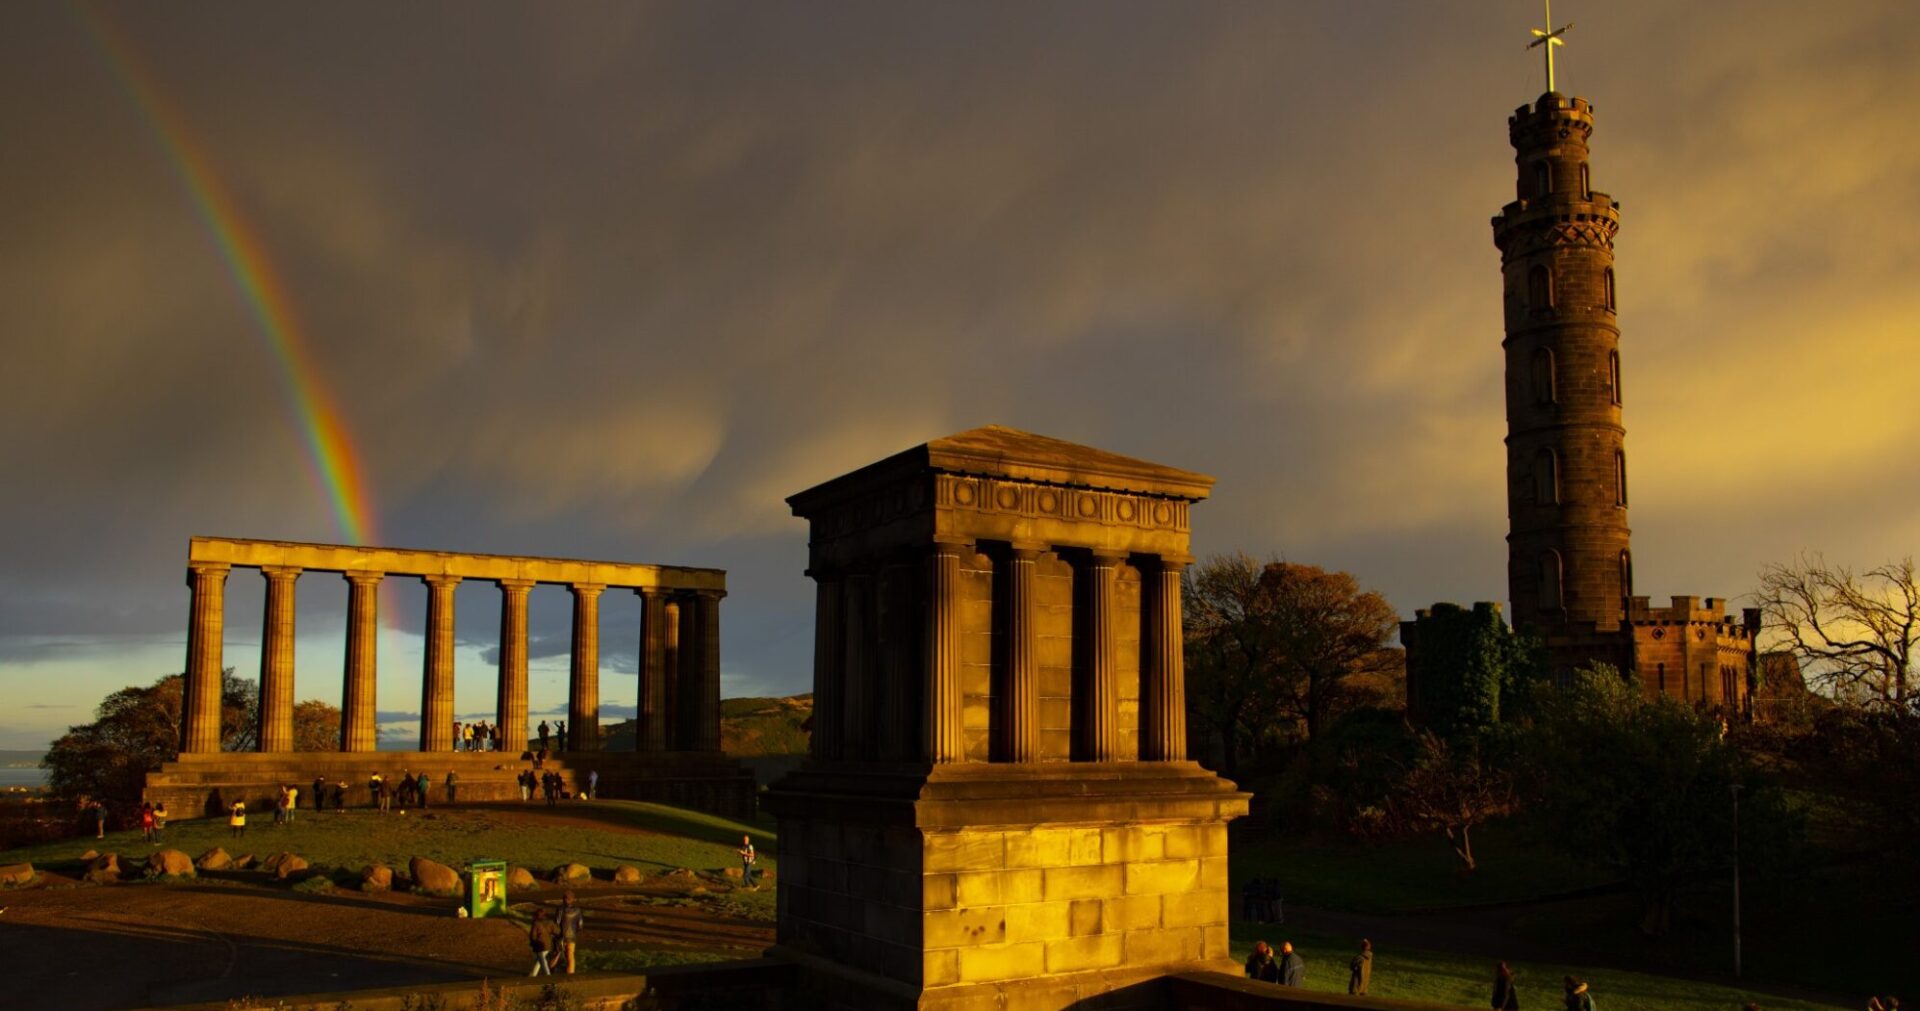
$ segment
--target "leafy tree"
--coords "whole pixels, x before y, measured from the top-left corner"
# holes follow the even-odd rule
[[[1402,767],[1402,775],[1391,804],[1398,819],[1412,831],[1441,831],[1469,873],[1477,869],[1471,838],[1473,828],[1513,812],[1517,795],[1512,775],[1483,760],[1478,742],[1464,738],[1452,742],[1429,729],[1419,734],[1419,753],[1414,761]]]
[[[1570,685],[1538,692],[1537,709],[1517,751],[1527,761],[1523,797],[1542,822],[1550,842],[1572,854],[1614,868],[1627,880],[1641,903],[1641,931],[1653,937],[1667,933],[1673,896],[1685,882],[1728,867],[1733,846],[1732,787],[1743,787],[1742,852],[1760,865],[1782,848],[1798,825],[1772,783],[1759,777],[1725,735],[1717,718],[1665,696],[1646,701],[1633,683],[1605,664],[1576,672]]]
[[[1261,688],[1269,677],[1270,604],[1261,590],[1261,565],[1249,555],[1238,553],[1212,558],[1184,574],[1183,598],[1186,698],[1191,722],[1222,748],[1222,771],[1229,776],[1237,775],[1243,742],[1257,737],[1265,722],[1261,717]]]
[[[1486,728],[1500,721],[1523,677],[1540,667],[1537,644],[1511,630],[1492,603],[1477,603],[1470,611],[1452,603],[1438,603],[1419,617],[1413,629],[1418,641],[1407,645],[1417,652],[1418,676],[1409,678],[1409,711],[1420,722],[1446,736]]]
[[[1771,564],[1761,569],[1758,599],[1767,626],[1796,658],[1807,677],[1825,686],[1843,701],[1920,713],[1920,684],[1916,684],[1915,655],[1920,643],[1920,578],[1911,555],[1857,574],[1848,567],[1828,564],[1820,554],[1810,554],[1785,564]]]
[[[1272,658],[1278,683],[1278,702],[1282,712],[1298,720],[1308,739],[1327,725],[1335,712],[1355,702],[1349,679],[1356,675],[1376,675],[1399,665],[1399,652],[1384,648],[1398,629],[1398,614],[1378,592],[1362,591],[1352,574],[1283,562],[1267,564],[1261,580],[1275,619]]]

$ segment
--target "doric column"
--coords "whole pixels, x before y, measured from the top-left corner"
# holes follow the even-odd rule
[[[697,591],[694,601],[699,648],[697,652],[698,686],[695,734],[693,751],[717,751],[721,749],[720,726],[720,650],[719,605],[724,593],[716,590]]]
[[[501,590],[501,617],[498,659],[497,714],[502,750],[517,754],[526,750],[528,735],[528,655],[527,612],[529,594],[536,581],[524,579],[503,579],[496,581]],[[444,721],[451,745],[451,712]]]
[[[377,749],[376,712],[378,617],[378,589],[384,573],[358,571],[343,574],[349,583],[348,615],[342,714],[342,750],[348,752],[369,752]]]
[[[231,567],[226,563],[190,563],[187,582],[191,594],[186,663],[183,681],[181,752],[193,753],[219,752],[221,745],[221,717],[224,604],[224,584]]]
[[[1120,553],[1095,551],[1088,562],[1088,616],[1085,630],[1088,637],[1088,696],[1084,704],[1086,726],[1082,749],[1086,760],[1100,762],[1116,761],[1119,754],[1118,699],[1118,677],[1115,669],[1114,594],[1117,567],[1126,557]]]
[[[667,611],[665,594],[658,586],[635,589],[642,602],[642,624],[638,663],[639,687],[636,718],[637,750],[653,752],[664,751],[667,745],[665,680],[666,674]]]
[[[813,706],[810,752],[815,759],[839,759],[842,753],[841,639],[844,631],[841,611],[842,583],[837,572],[815,568],[807,574],[816,581],[816,621],[814,648]]]
[[[872,576],[867,573],[849,572],[843,584],[843,635],[842,758],[857,760],[874,758],[876,753],[874,716],[873,653],[871,639]]]
[[[582,584],[571,585],[574,602],[569,694],[568,749],[576,751],[594,751],[599,749],[598,706],[599,684],[598,634],[599,630],[598,598],[605,588],[602,584]]]
[[[462,577],[447,575],[421,576],[429,590],[426,622],[421,717],[420,750],[424,752],[442,752],[454,750],[451,728],[454,712],[454,594]]]
[[[679,714],[682,695],[682,682],[683,652],[681,646],[681,624],[682,601],[670,594],[665,594],[662,610],[662,703],[661,724],[663,729],[662,748],[669,751],[683,750],[686,746],[682,735],[683,727]]]
[[[1183,638],[1181,596],[1181,572],[1187,560],[1162,556],[1157,571],[1146,572],[1148,617],[1142,716],[1141,759],[1151,761],[1179,761],[1187,759],[1184,694]]]
[[[683,593],[678,600],[676,641],[675,690],[674,708],[670,716],[676,728],[674,732],[675,749],[683,751],[697,750],[699,739],[698,722],[701,694],[700,673],[701,651],[698,621],[698,609],[692,597]]]
[[[880,645],[877,670],[879,717],[879,758],[898,761],[916,757],[919,720],[912,648],[914,629],[912,620],[915,572],[910,564],[897,559],[887,562],[879,576],[874,611]]]
[[[1035,645],[1035,606],[1034,579],[1036,563],[1045,550],[1037,547],[1015,544],[1006,557],[1007,567],[1003,657],[1006,697],[1002,704],[1001,751],[999,760],[1009,762],[1032,762],[1038,759],[1038,676]]]
[[[295,582],[302,570],[291,566],[266,566],[261,570],[266,579],[266,593],[261,652],[258,714],[258,748],[262,753],[281,753],[294,751],[293,737],[295,606]]]
[[[971,542],[936,541],[926,555],[925,682],[922,694],[922,756],[931,763],[949,763],[965,761],[965,751],[960,670],[959,614],[960,592],[960,566],[962,555],[974,551]]]

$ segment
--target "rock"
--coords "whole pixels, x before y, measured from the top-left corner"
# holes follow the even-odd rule
[[[635,885],[641,881],[642,875],[638,869],[629,865],[620,865],[613,873],[613,883],[623,885]]]
[[[530,890],[536,887],[536,883],[532,874],[525,867],[511,867],[507,876],[507,882],[510,893],[519,891]]]
[[[450,867],[425,858],[416,856],[410,861],[409,868],[415,891],[443,897],[458,896],[462,890],[460,875]]]
[[[591,879],[591,870],[582,864],[576,863],[569,863],[555,868],[552,874],[552,880],[556,883],[567,884]]]
[[[362,870],[361,877],[361,890],[369,892],[390,890],[392,885],[393,873],[391,868],[383,864],[372,864]]]
[[[148,857],[146,874],[150,877],[196,877],[195,867],[191,858],[183,852],[175,849],[166,849],[155,852]]]
[[[260,869],[270,872],[277,871],[280,862],[294,855],[286,852],[281,852],[270,855],[261,862]]]
[[[36,878],[36,872],[30,863],[15,864],[0,866],[0,885],[18,887],[30,884]]]
[[[272,871],[277,880],[287,880],[299,872],[307,870],[310,865],[308,861],[297,855],[288,853],[277,855]]]
[[[732,879],[739,879],[743,876],[743,871],[741,867],[733,866],[723,868],[722,872],[724,876]]]
[[[217,846],[202,854],[196,861],[196,867],[203,871],[216,871],[232,869],[233,861],[230,855],[222,848]]]
[[[661,876],[670,878],[681,879],[693,879],[698,877],[696,872],[688,868],[677,868],[672,870],[663,872]]]
[[[89,863],[83,879],[96,884],[107,884],[117,882],[122,875],[118,862],[118,855],[113,852],[102,855],[96,855]]]
[[[257,859],[251,854],[246,854],[233,859],[232,864],[232,869],[237,870],[246,870],[252,868]]]
[[[81,855],[79,859],[84,862],[90,862],[96,859],[100,855],[97,851],[92,849],[88,849]]]

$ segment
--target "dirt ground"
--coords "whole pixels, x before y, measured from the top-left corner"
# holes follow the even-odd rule
[[[525,975],[532,964],[524,929],[507,918],[472,920],[456,917],[454,901],[400,893],[298,892],[247,873],[210,873],[191,883],[69,887],[56,875],[45,875],[45,886],[0,893],[0,951],[6,952],[8,982],[1,1006],[86,1011]],[[701,954],[751,958],[773,943],[773,924],[729,912],[722,896],[692,894],[666,883],[624,888],[598,881],[574,889],[587,915],[581,950],[639,949],[675,955]],[[514,909],[526,912],[534,902],[557,905],[563,889],[547,886],[514,896]]]

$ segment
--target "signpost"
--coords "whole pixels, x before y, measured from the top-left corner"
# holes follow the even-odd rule
[[[507,889],[506,880],[507,864],[503,861],[477,861],[469,865],[469,915],[475,919],[490,915],[507,915]]]

